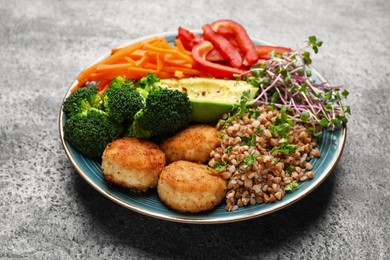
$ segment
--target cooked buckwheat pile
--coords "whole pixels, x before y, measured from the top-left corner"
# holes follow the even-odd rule
[[[312,170],[313,166],[310,160],[315,157],[320,157],[320,152],[312,135],[302,124],[295,122],[282,111],[261,106],[250,110],[239,116],[226,117],[217,124],[218,133],[221,139],[221,144],[210,153],[210,158],[208,165],[218,171],[221,177],[228,181],[226,197],[226,211],[233,211],[242,206],[274,202],[283,198],[286,192],[292,191],[298,187],[298,183],[314,178]]]

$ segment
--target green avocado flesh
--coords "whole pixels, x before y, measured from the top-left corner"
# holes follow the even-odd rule
[[[234,105],[238,105],[240,103],[240,99],[243,92],[249,92],[250,99],[254,99],[259,89],[254,87],[245,81],[229,80],[202,78],[187,78],[178,80],[172,79],[165,79],[160,81],[161,87],[166,87],[170,89],[175,89],[187,93],[187,94],[192,105],[192,110],[191,121],[199,123],[214,123],[220,119],[222,115],[230,111]],[[246,104],[249,106],[253,105],[250,101]]]

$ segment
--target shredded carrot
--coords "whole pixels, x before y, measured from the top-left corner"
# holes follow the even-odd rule
[[[111,48],[111,56],[89,67],[77,76],[78,83],[72,88],[72,92],[78,88],[83,86],[88,82],[98,82],[97,86],[99,87],[100,94],[104,93],[112,79],[119,76],[123,76],[129,79],[139,79],[145,76],[149,73],[153,73],[162,78],[179,78],[195,76],[203,76],[202,72],[194,68],[194,62],[190,52],[186,50],[180,40],[175,40],[176,47],[172,45],[163,37],[153,37],[126,47]]]
[[[72,87],[70,92],[72,93],[73,92],[79,88],[85,85],[86,81],[78,81],[78,83],[74,86]]]
[[[131,58],[127,56],[123,58],[125,59],[125,60],[132,65],[135,65],[135,61]]]
[[[98,65],[96,69],[97,73],[102,72],[109,71],[113,70],[126,69],[132,66],[130,63],[126,63],[124,64],[102,64]]]
[[[161,53],[169,53],[184,59],[185,60],[190,61],[188,62],[193,62],[193,61],[192,57],[175,49],[171,49],[160,47],[156,47],[150,44],[146,43],[145,42],[144,46],[147,50],[156,51],[154,52]]]
[[[111,53],[112,54],[113,54],[119,51],[123,50],[132,46],[131,44],[130,46],[120,47],[112,48]],[[154,37],[150,38],[142,42],[147,42],[152,44],[157,41],[159,41],[161,37]]]
[[[171,73],[169,73],[161,71],[157,73],[157,76],[162,79],[165,79],[174,78],[174,75]]]
[[[191,52],[186,50],[182,42],[178,37],[176,40],[175,38],[175,43],[178,48],[181,52],[186,53],[190,55],[191,55]]]
[[[161,69],[162,69],[164,65],[164,61],[162,57],[163,56],[165,55],[157,55],[157,63],[156,61],[157,65],[157,72],[161,71]]]
[[[96,86],[98,88],[100,97],[102,97],[103,93],[107,90],[110,84],[111,80],[103,80],[99,82]]]
[[[141,58],[145,55],[146,51],[146,50],[139,49],[130,54],[130,57],[135,60],[137,60]]]
[[[109,80],[103,80],[99,82],[96,86],[97,87],[99,91],[105,88],[111,81]]]
[[[184,75],[183,71],[175,70],[174,72],[174,76],[177,78],[183,78],[184,76]]]
[[[175,43],[179,50],[184,51],[182,50],[186,50],[185,49],[180,39],[178,37],[176,40],[175,38]]]

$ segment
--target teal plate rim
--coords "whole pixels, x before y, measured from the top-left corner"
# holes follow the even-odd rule
[[[307,181],[300,183],[298,189],[291,193],[286,193],[282,200],[272,203],[246,206],[232,212],[227,212],[224,208],[226,203],[224,202],[213,210],[196,214],[187,214],[179,213],[165,206],[159,199],[155,189],[142,193],[138,193],[127,190],[120,187],[110,185],[105,182],[100,167],[101,160],[97,159],[91,159],[83,156],[74,149],[68,142],[64,140],[63,126],[66,120],[66,116],[62,110],[63,101],[70,95],[70,89],[78,83],[76,78],[69,87],[62,101],[59,113],[59,130],[61,142],[68,158],[76,170],[88,184],[100,193],[114,202],[126,208],[145,215],[152,217],[175,222],[197,224],[213,224],[234,222],[246,220],[270,214],[291,205],[305,197],[321,185],[334,169],[339,161],[344,149],[347,135],[347,127],[345,126],[338,128],[331,132],[325,130],[321,137],[317,140],[322,156],[318,159],[312,159],[314,176],[312,180]],[[176,31],[171,31],[140,37],[120,46],[121,47],[133,44],[155,36],[165,36],[169,42],[173,43],[177,33]],[[325,81],[325,78],[312,67],[312,78],[316,81]],[[254,43],[260,45],[274,45],[265,41],[257,39],[253,39]],[[111,54],[107,52],[99,58],[94,61],[90,66],[102,60]],[[199,33],[198,29],[194,31]]]

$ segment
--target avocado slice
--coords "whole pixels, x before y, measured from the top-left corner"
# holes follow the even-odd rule
[[[259,89],[244,81],[203,78],[187,78],[183,79],[160,79],[159,86],[186,92],[192,105],[192,110],[191,121],[198,123],[214,123],[220,119],[224,113],[230,112],[234,105],[238,105],[240,103],[240,99],[243,92],[249,92],[249,98],[254,99]],[[248,101],[247,105],[250,106],[254,104]]]

